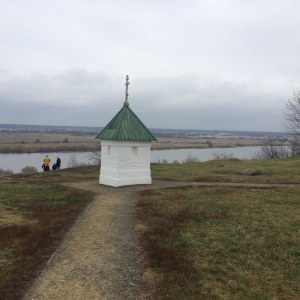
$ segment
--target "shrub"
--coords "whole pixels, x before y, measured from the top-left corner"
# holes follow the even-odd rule
[[[67,165],[69,167],[78,167],[79,165],[79,163],[77,161],[76,155],[74,154],[72,154]]]
[[[36,168],[32,166],[28,166],[24,167],[21,171],[21,173],[27,174],[31,174],[38,173],[38,172],[37,168]]]
[[[191,154],[189,154],[187,158],[182,162],[186,164],[192,163],[196,163],[199,162],[198,158],[196,157],[191,156]]]
[[[256,158],[259,159],[276,159],[288,157],[291,155],[289,149],[283,146],[273,145],[266,145],[261,147],[260,151],[256,154]]]
[[[215,152],[217,153],[213,153],[212,156],[214,160],[232,159],[234,158],[232,154],[228,154],[224,152]]]
[[[91,153],[89,158],[90,162],[91,160],[93,164],[100,165],[101,161],[101,152],[99,151],[95,151]]]
[[[9,169],[6,170],[0,169],[0,176],[6,176],[14,174],[13,173],[13,171]]]
[[[296,138],[292,141],[291,147],[290,145],[289,149],[290,147],[291,156],[293,156],[300,155],[300,139]]]
[[[90,164],[85,162],[82,162],[78,163],[78,166],[89,166]]]

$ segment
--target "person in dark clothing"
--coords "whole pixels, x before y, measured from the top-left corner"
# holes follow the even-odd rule
[[[59,171],[61,163],[61,159],[58,157],[57,156],[56,165],[56,166]]]
[[[57,169],[57,165],[54,163],[52,167],[52,170],[56,170]]]

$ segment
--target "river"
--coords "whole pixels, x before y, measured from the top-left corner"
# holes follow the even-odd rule
[[[223,153],[239,159],[252,159],[260,149],[260,147],[237,147],[233,148],[220,148],[198,149],[183,149],[161,150],[151,150],[151,162],[155,163],[158,162],[164,162],[173,163],[175,160],[181,163],[189,156],[197,158],[201,162],[214,159],[214,154],[219,153]],[[31,166],[36,167],[38,171],[42,171],[42,163],[45,153],[32,153],[30,154],[24,153],[22,154],[0,154],[0,169],[5,170],[9,169],[16,173],[20,173],[22,169],[27,166]],[[81,152],[69,153],[64,152],[60,153],[47,153],[54,163],[58,155],[62,160],[61,168],[67,168],[70,164],[70,160],[74,160],[80,164],[82,163],[87,164],[94,164],[90,159],[91,152]]]

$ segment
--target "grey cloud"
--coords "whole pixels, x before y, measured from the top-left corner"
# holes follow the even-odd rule
[[[30,0],[29,2],[7,1],[0,8],[0,58],[0,117],[2,122],[12,123],[19,119],[25,122],[101,126],[108,122],[121,107],[124,100],[124,81],[126,73],[130,74],[129,100],[130,106],[149,127],[176,127],[217,129],[226,126],[230,129],[243,128],[249,130],[255,128],[281,130],[281,102],[291,94],[292,88],[298,89],[300,77],[300,42],[298,38],[300,27],[298,14],[300,2],[279,0],[275,4],[269,0],[261,1],[221,1],[188,0],[184,2],[120,0],[112,1],[59,1],[45,2]]]
[[[272,95],[256,89],[246,82],[210,80],[206,81],[192,74],[183,76],[167,78],[140,78],[135,81],[130,79],[131,83],[129,87],[129,100],[130,106],[150,127],[185,128],[205,128],[218,129],[217,125],[223,127],[225,122],[228,130],[234,130],[234,123],[250,121],[242,126],[251,130],[258,125],[252,120],[258,119],[260,114],[265,115],[268,110],[268,116],[274,105],[270,106],[272,100]],[[1,101],[1,118],[10,124],[17,121],[11,119],[12,109],[18,117],[22,114],[27,123],[36,118],[36,122],[51,123],[66,125],[104,126],[117,112],[122,106],[124,100],[125,90],[124,79],[113,80],[113,77],[104,75],[100,72],[95,73],[77,69],[72,69],[50,76],[38,75],[36,74],[26,79],[16,79],[8,81],[6,85],[1,86],[0,95]],[[273,127],[279,129],[276,120],[272,120]],[[280,103],[281,99],[276,99],[275,104]]]

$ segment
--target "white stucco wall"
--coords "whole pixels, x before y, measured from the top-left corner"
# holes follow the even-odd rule
[[[148,184],[152,184],[150,165],[150,156],[151,142],[117,141],[101,140],[101,159],[100,176],[99,180],[100,184],[108,185],[116,187],[125,185]]]

